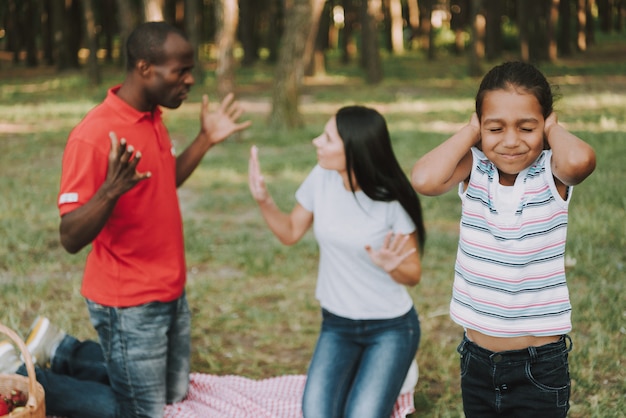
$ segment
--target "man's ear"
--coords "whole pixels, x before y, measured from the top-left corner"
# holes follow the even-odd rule
[[[150,76],[151,74],[152,66],[149,62],[144,59],[141,59],[137,61],[136,65],[136,69],[138,73],[141,77],[146,78]]]

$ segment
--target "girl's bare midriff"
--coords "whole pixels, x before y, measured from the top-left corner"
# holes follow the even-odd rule
[[[469,340],[486,349],[495,352],[499,352],[524,349],[530,347],[538,347],[558,341],[561,337],[560,335],[539,337],[535,336],[529,336],[505,338],[489,336],[472,329],[467,329],[466,334]]]

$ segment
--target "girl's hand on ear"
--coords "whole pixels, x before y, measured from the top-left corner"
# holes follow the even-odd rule
[[[476,112],[474,112],[471,117],[469,122],[468,125],[469,126],[475,130],[476,134],[476,140],[475,144],[480,144],[481,137],[480,132],[481,126],[480,121]]]
[[[410,235],[396,234],[390,231],[387,235],[381,248],[377,250],[373,249],[371,246],[367,245],[365,249],[373,262],[388,273],[390,273],[398,267],[404,260],[417,251],[418,250],[414,247],[405,250],[406,245],[410,238]]]
[[[554,126],[558,125],[558,118],[555,112],[553,112],[545,119],[544,126],[544,134],[547,139],[551,130]]]

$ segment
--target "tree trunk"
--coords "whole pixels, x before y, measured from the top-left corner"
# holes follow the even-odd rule
[[[19,63],[21,46],[19,26],[20,26],[20,18],[15,0],[8,0],[8,16],[6,21],[7,25],[6,27],[7,39],[7,47],[8,51],[12,52],[13,62],[15,64]]]
[[[324,0],[314,0],[313,9],[313,16],[319,16],[317,26],[313,21],[310,35],[313,39],[313,46],[306,46],[311,49],[306,54],[308,61],[305,68],[305,74],[312,77],[326,75],[325,52],[329,47],[329,36],[331,25],[331,3]],[[320,12],[315,11],[315,7],[320,7]],[[320,5],[315,5],[316,1]],[[318,28],[313,29],[314,25]],[[310,38],[307,42],[311,42]]]
[[[102,31],[104,38],[104,46],[106,53],[105,60],[108,64],[113,62],[113,43],[114,35],[116,32],[114,25],[115,25],[115,16],[116,6],[114,0],[104,0],[100,5],[100,14],[102,17]]]
[[[502,53],[502,25],[501,25],[503,10],[503,2],[500,0],[487,0],[485,7],[486,28],[485,29],[485,53],[487,60],[494,60],[500,57]]]
[[[390,9],[389,4],[391,0],[377,0],[380,5],[379,15],[380,19],[379,23],[382,30],[383,28],[382,47],[389,52],[392,52],[392,42],[391,38],[392,26],[391,20]]]
[[[598,10],[598,15],[600,26],[600,30],[605,33],[610,33],[612,29],[612,18],[613,0],[597,0],[596,2]]]
[[[621,33],[623,29],[625,20],[626,20],[626,0],[618,0],[618,2],[615,7],[616,7],[616,11],[615,28],[616,32]]]
[[[455,53],[460,56],[465,50],[465,30],[470,20],[471,9],[470,7],[469,0],[451,0],[451,18],[450,25],[455,35]]]
[[[469,56],[469,72],[470,76],[480,76],[483,72],[481,62],[485,54],[485,45],[484,41],[486,20],[482,10],[482,1],[476,0],[471,1],[471,20],[472,24],[471,49]]]
[[[39,1],[31,0],[26,0],[24,6],[24,20],[25,24],[23,30],[23,37],[26,50],[26,65],[29,67],[36,67],[38,64],[38,59],[37,55],[38,53],[36,41],[37,34],[40,32],[40,21],[41,13],[39,5]]]
[[[83,0],[85,31],[89,48],[88,66],[88,71],[89,79],[92,85],[101,85],[101,75],[98,63],[97,53],[98,47],[97,32],[92,0]]]
[[[52,23],[54,26],[54,46],[56,50],[56,57],[55,62],[59,71],[63,71],[70,68],[75,69],[80,68],[78,53],[80,48],[83,35],[82,27],[83,17],[79,0],[53,0],[53,10]]]
[[[341,62],[345,64],[349,63],[356,49],[355,42],[353,38],[354,29],[359,21],[359,12],[353,0],[341,0],[341,4],[343,5],[344,15],[344,26],[340,33],[339,37],[341,53]]]
[[[556,62],[557,58],[557,38],[556,36],[558,20],[559,0],[550,0],[550,6],[548,12],[547,27],[548,59],[551,62]]]
[[[434,43],[435,33],[435,29],[432,24],[432,17],[433,7],[435,4],[435,0],[419,0],[419,15],[420,19],[419,32],[419,47],[427,52],[427,56],[429,60],[433,60],[435,57],[435,47]]]
[[[434,60],[436,56],[437,49],[435,43],[436,29],[432,22],[433,13],[435,2],[434,0],[429,0],[430,6],[429,4],[428,12],[427,17],[428,15],[428,60]]]
[[[257,23],[258,15],[255,9],[256,0],[239,0],[240,20],[239,30],[243,54],[241,64],[246,67],[252,66],[259,59],[258,51],[257,34]]]
[[[233,52],[238,21],[239,14],[237,0],[215,0],[216,25],[217,33],[216,37],[217,53],[217,65],[216,72],[217,90],[220,100],[235,90],[235,65]]]
[[[520,43],[520,50],[521,60],[525,62],[530,62],[530,51],[529,32],[528,28],[529,24],[529,15],[528,4],[523,1],[517,1],[517,12],[518,24]]]
[[[164,2],[163,3],[162,12],[164,21],[179,28],[185,28],[185,25],[183,13],[179,13],[179,5],[184,9],[184,5],[181,6],[179,0],[160,0]],[[183,5],[186,0],[183,0]]]
[[[420,14],[419,12],[420,19],[419,32],[420,44],[420,48],[426,51],[429,58],[435,54],[431,51],[432,29],[432,0],[420,0],[419,2]]]
[[[143,0],[144,12],[144,21],[148,22],[153,21],[164,21],[164,7],[165,5],[164,0]]]
[[[277,62],[279,59],[281,40],[282,39],[285,26],[285,20],[284,13],[285,15],[284,5],[282,0],[270,0],[269,37],[268,41],[270,53],[269,54],[269,62]]]
[[[559,54],[564,57],[572,55],[572,50],[571,31],[572,27],[571,22],[572,16],[571,12],[572,0],[560,0],[559,5],[559,22],[558,45]]]
[[[67,24],[65,17],[65,4],[64,0],[52,0],[52,17],[51,15],[54,49],[54,60],[58,71],[63,71],[70,67],[69,60],[69,52],[66,37],[65,28]]]
[[[304,67],[304,55],[311,24],[311,5],[310,0],[293,0],[285,11],[285,31],[281,41],[275,74],[272,101],[272,110],[269,123],[275,129],[290,129],[301,126],[302,122],[299,110],[299,93],[302,82]]]
[[[304,53],[305,63],[305,68],[307,75],[315,76],[317,69],[316,66],[316,53],[320,50],[317,48],[318,42],[318,38],[322,11],[324,10],[325,0],[311,0],[311,16],[310,27],[307,39]],[[321,68],[320,74],[324,72],[325,68]],[[322,56],[323,58],[323,51]]]
[[[410,29],[410,33],[409,40],[411,43],[411,48],[413,41],[417,35],[419,29],[420,21],[420,10],[418,0],[407,0],[408,18],[408,24]]]
[[[381,59],[378,41],[378,36],[376,16],[380,8],[380,3],[376,0],[363,0],[361,4],[362,47],[361,50],[363,62],[366,74],[366,80],[368,84],[375,84],[380,83],[383,79],[382,61]]]
[[[548,55],[547,28],[547,22],[546,0],[528,0],[528,4],[524,7],[528,8],[528,17],[527,21],[528,29],[529,53],[529,62],[540,62],[546,60]]]
[[[190,42],[194,49],[194,55],[195,65],[193,71],[193,75],[197,84],[202,84],[204,80],[204,71],[202,63],[200,59],[199,49],[201,44],[200,37],[201,13],[200,13],[198,0],[185,0],[184,7],[184,12],[185,30]]]
[[[576,43],[578,51],[586,51],[587,47],[586,30],[587,23],[586,21],[587,17],[586,10],[586,0],[577,0],[577,34]]]
[[[128,37],[137,23],[135,16],[137,16],[131,4],[126,0],[117,0],[117,4],[119,20],[120,36],[120,65],[125,65],[126,59],[126,41]]]
[[[595,0],[587,0],[585,5],[586,21],[586,25],[585,29],[587,40],[587,46],[595,44],[594,18],[592,10],[594,9]]]
[[[42,21],[42,44],[44,60],[46,64],[50,66],[54,65],[54,46],[53,39],[52,16],[52,9],[51,0],[44,0],[43,4]]]
[[[391,25],[391,42],[392,50],[395,55],[403,55],[405,51],[404,44],[404,25],[402,13],[402,7],[401,0],[390,0],[389,6]]]

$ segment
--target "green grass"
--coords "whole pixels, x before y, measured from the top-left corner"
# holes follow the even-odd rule
[[[275,199],[286,211],[292,208],[296,188],[316,161],[311,141],[323,128],[325,121],[342,105],[356,102],[378,107],[387,117],[396,152],[407,173],[416,159],[442,141],[469,119],[478,80],[465,76],[466,59],[448,56],[433,62],[411,55],[399,58],[385,56],[385,82],[376,86],[365,86],[355,63],[343,68],[331,54],[327,78],[307,81],[301,108],[306,126],[290,133],[270,131],[266,124],[273,70],[266,64],[255,70],[241,69],[238,73],[238,97],[249,110],[245,117],[254,121],[253,127],[212,150],[180,191],[184,217],[189,274],[188,293],[193,313],[193,371],[217,374],[235,374],[256,378],[305,373],[317,336],[320,312],[314,296],[318,251],[311,233],[293,247],[283,247],[265,226],[247,188],[247,158],[250,145],[259,145],[261,163]],[[573,383],[570,417],[623,417],[626,406],[625,340],[626,336],[625,270],[626,146],[626,75],[625,46],[623,39],[605,39],[592,51],[541,68],[558,85],[562,98],[557,104],[560,121],[595,148],[598,165],[591,177],[574,189],[566,254],[577,262],[567,273],[573,306],[574,346],[569,362]],[[23,335],[36,315],[43,314],[82,339],[95,337],[79,290],[86,251],[73,256],[65,253],[58,243],[58,214],[55,203],[63,148],[70,128],[105,95],[106,87],[121,80],[119,69],[108,68],[103,87],[90,88],[79,74],[30,73],[0,78],[0,283],[3,292],[0,321]],[[423,334],[418,356],[420,379],[415,393],[416,417],[461,417],[457,345],[462,332],[447,316],[456,248],[459,200],[453,192],[436,198],[422,198],[429,236],[423,260],[423,281],[410,291],[419,310]],[[215,81],[211,75],[180,110],[165,112],[169,129],[180,150],[196,134],[200,95],[206,92],[215,100]]]

